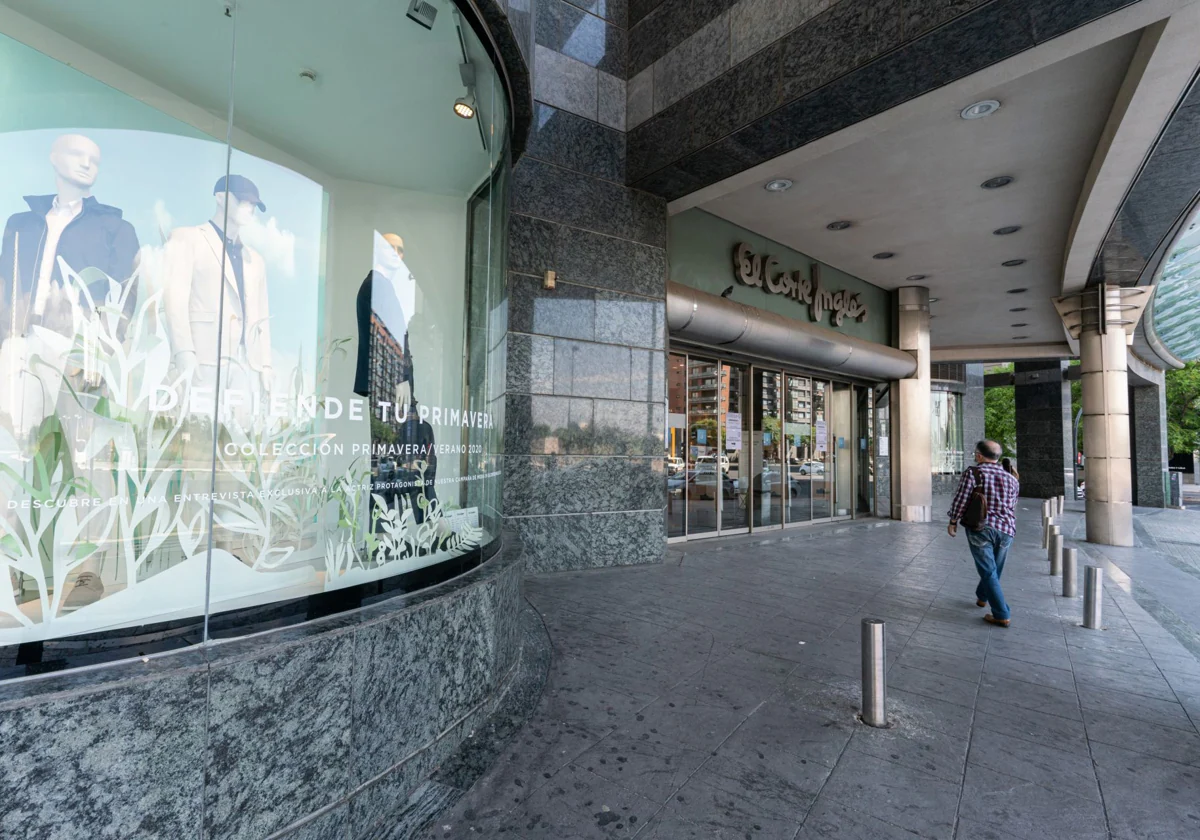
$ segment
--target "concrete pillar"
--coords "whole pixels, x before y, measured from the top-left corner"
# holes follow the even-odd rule
[[[1016,362],[1014,370],[1014,386],[1017,459],[1022,497],[1045,499],[1062,495],[1073,500],[1073,419],[1071,415],[1071,389],[1066,377],[1067,363],[1054,361]]]
[[[976,443],[986,437],[986,424],[984,370],[984,364],[966,364],[966,388],[963,398],[963,434],[965,467],[972,463],[972,454]]]
[[[1136,505],[1146,507],[1167,507],[1166,479],[1167,475],[1167,431],[1165,386],[1156,384],[1131,387],[1130,392],[1131,453],[1132,457],[1133,500]]]
[[[1097,325],[1084,323],[1080,338],[1082,380],[1083,431],[1086,461],[1086,529],[1088,542],[1120,546],[1133,546],[1132,490],[1126,334],[1123,329],[1112,327],[1101,333]]]
[[[932,460],[930,431],[931,387],[929,323],[929,289],[922,287],[903,287],[897,290],[895,326],[899,349],[909,351],[917,359],[917,370],[913,378],[892,382],[892,447],[892,518],[909,522],[930,522],[932,517]]]

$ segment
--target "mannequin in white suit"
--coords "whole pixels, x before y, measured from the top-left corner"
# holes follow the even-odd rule
[[[255,209],[265,210],[256,186],[244,176],[231,175],[218,181],[214,190],[216,207],[212,219],[203,225],[174,229],[165,245],[163,258],[164,306],[176,367],[182,371],[195,371],[197,384],[211,389],[215,383],[218,363],[231,363],[223,369],[222,388],[259,388],[262,400],[268,397],[272,382],[269,306],[264,257],[241,241],[241,230],[252,220]],[[252,375],[247,382],[239,373],[247,369]],[[222,307],[222,276],[225,295]]]

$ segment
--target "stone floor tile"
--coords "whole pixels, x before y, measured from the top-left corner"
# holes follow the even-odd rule
[[[732,754],[752,751],[759,754],[763,761],[792,763],[801,768],[816,764],[831,769],[840,757],[858,725],[845,709],[814,709],[809,705],[792,704],[778,699],[761,705],[720,748]],[[787,779],[788,773],[779,773]]]
[[[666,804],[664,815],[671,818],[679,818],[695,824],[708,832],[707,836],[733,836],[739,831],[758,840],[793,840],[815,797],[792,783],[760,767],[753,767],[727,756],[718,755],[702,766],[680,790]]]
[[[863,724],[858,727],[848,748],[879,758],[891,761],[911,769],[926,773],[955,784],[961,784],[967,756],[967,741],[938,731],[914,726],[900,714],[893,714],[889,722],[891,728],[874,728]]]
[[[990,650],[984,666],[984,679],[991,677],[998,677],[1030,683],[1054,689],[1075,692],[1075,682],[1072,670],[1053,667],[1007,657]]]
[[[1160,838],[1200,837],[1200,768],[1162,760],[1097,742],[1093,747],[1093,755],[1113,834],[1117,837]]]
[[[1180,729],[1193,734],[1197,731],[1183,706],[1178,702],[1163,701],[1125,692],[1093,688],[1080,692],[1080,701],[1084,709],[1130,717],[1158,725]]]
[[[688,748],[667,740],[653,738],[644,740],[624,732],[617,732],[607,737],[577,757],[572,763],[655,802],[663,802],[684,784],[687,780],[711,755],[711,751]]]
[[[1165,760],[1200,766],[1200,736],[1179,729],[1161,726],[1133,718],[1085,709],[1084,716],[1089,742],[1108,744]]]
[[[1115,690],[1172,702],[1176,700],[1176,695],[1168,681],[1160,674],[1135,674],[1094,666],[1076,665],[1074,671],[1079,691],[1083,694],[1095,688]]]
[[[636,794],[628,789],[574,765],[569,765],[558,773],[521,805],[498,820],[479,834],[486,837],[516,836],[530,840],[591,840],[595,838],[633,838],[658,810],[659,805]]]
[[[972,710],[947,701],[899,690],[888,690],[888,707],[889,715],[897,715],[910,721],[913,726],[935,730],[965,740],[969,737],[972,719]]]
[[[1088,747],[1084,725],[1082,721],[1020,707],[985,696],[978,701],[973,725],[1002,735],[1043,744],[1067,751],[1083,754],[1087,754]]]
[[[828,799],[862,811],[881,820],[929,837],[948,837],[952,835],[960,788],[959,784],[945,781],[935,776],[849,749],[839,761],[821,794],[822,801]]]
[[[630,737],[646,741],[658,741],[704,751],[712,751],[731,734],[746,717],[748,713],[698,703],[693,695],[683,692],[677,692],[662,696],[637,714],[618,731]]]
[[[897,664],[891,667],[888,672],[888,685],[890,689],[898,689],[970,708],[973,708],[979,688],[978,683],[971,681],[949,677],[932,672]],[[906,651],[911,651],[911,645]]]
[[[1082,799],[968,762],[960,809],[960,817],[985,825],[1003,836],[1034,839],[1060,837],[1075,840],[1105,840],[1108,835],[1104,807],[1098,799]]]
[[[913,840],[920,836],[913,832],[864,813],[827,797],[822,796],[817,798],[795,840],[826,840],[831,837],[840,840]]]
[[[1010,705],[1077,720],[1082,720],[1078,696],[1074,690],[1064,691],[1035,684],[1001,677],[985,675],[980,688],[980,698],[1002,702]]]
[[[983,666],[983,657],[957,656],[943,652],[908,646],[897,660],[898,664],[931,672],[947,677],[974,682],[978,682]]]
[[[1037,742],[1013,738],[977,726],[972,735],[968,761],[978,766],[1050,788],[1079,798],[1100,801],[1100,795],[1090,755],[1082,752],[1063,751]]]

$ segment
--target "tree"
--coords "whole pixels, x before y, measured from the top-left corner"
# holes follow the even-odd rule
[[[1200,362],[1188,362],[1183,369],[1167,371],[1165,376],[1168,431],[1168,445],[1171,455],[1180,452],[1191,452],[1200,445]]]
[[[1012,457],[1017,456],[1015,412],[1015,391],[1013,387],[989,387],[985,391],[985,433],[988,438],[1001,444],[1005,455]],[[1010,373],[1014,370],[1012,363],[988,369],[988,373]]]

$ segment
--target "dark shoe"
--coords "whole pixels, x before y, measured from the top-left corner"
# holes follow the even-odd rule
[[[988,623],[996,625],[1001,627],[1008,628],[1010,624],[1010,619],[1003,619],[1003,620],[994,618],[992,614],[988,613],[983,616],[983,620]]]
[[[977,600],[976,602],[976,606],[979,607],[983,607],[987,606],[987,602],[983,600]]]

